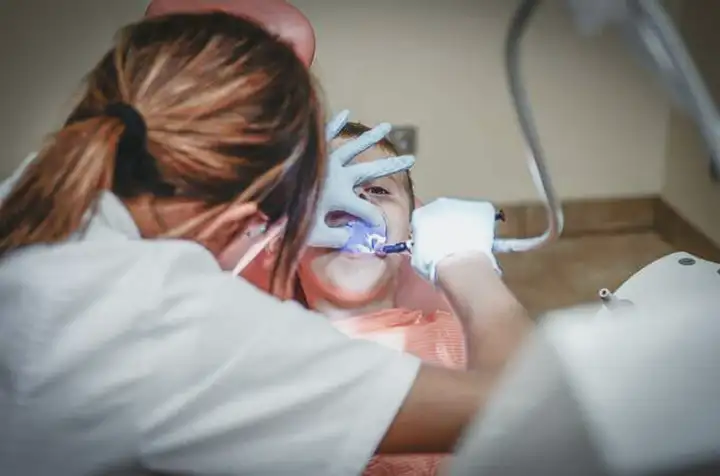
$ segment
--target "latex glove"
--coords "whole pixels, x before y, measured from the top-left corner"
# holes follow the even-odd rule
[[[498,272],[500,271],[492,251],[495,239],[496,219],[496,210],[490,202],[444,198],[440,198],[415,210],[412,216],[412,228],[413,240],[411,264],[420,275],[432,283],[436,283],[436,267],[440,261],[451,255],[470,252],[482,252],[488,256]]]
[[[390,124],[383,123],[355,139],[350,140],[330,153],[327,169],[327,175],[317,208],[315,219],[308,240],[308,244],[315,247],[342,248],[350,237],[350,231],[344,227],[331,227],[326,224],[325,219],[329,213],[341,211],[356,216],[372,226],[382,225],[384,218],[377,207],[357,196],[354,190],[361,184],[408,169],[415,163],[415,157],[408,155],[358,164],[349,164],[355,157],[376,144],[392,130]],[[349,111],[345,110],[336,116],[326,127],[326,137],[328,142],[332,141],[339,133],[348,121]]]

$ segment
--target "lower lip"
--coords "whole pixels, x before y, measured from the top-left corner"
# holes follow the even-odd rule
[[[334,212],[329,214],[328,214],[326,218],[326,222],[331,226],[335,227],[339,226],[343,226],[352,221],[359,219],[353,215],[343,212]]]
[[[341,253],[341,256],[348,259],[355,260],[360,260],[367,259],[378,258],[378,256],[374,254],[368,253]]]

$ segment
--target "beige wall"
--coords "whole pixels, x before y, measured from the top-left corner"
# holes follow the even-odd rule
[[[708,152],[701,137],[693,123],[681,113],[673,111],[668,125],[666,159],[666,172],[662,194],[666,201],[690,222],[715,242],[720,245],[720,184],[713,182],[710,177]],[[717,27],[720,19],[720,2],[684,2],[680,18],[682,33],[699,69],[700,69],[709,88],[714,95],[716,103],[720,97],[720,62],[717,57],[720,50],[720,31]]]
[[[506,91],[502,53],[505,31],[516,0],[415,0],[411,10],[405,1],[367,0],[360,2],[293,0],[316,25],[319,42],[317,70],[333,108],[351,107],[355,117],[369,122],[387,121],[419,125],[420,150],[414,176],[420,193],[425,198],[445,194],[488,198],[499,201],[533,200],[537,197],[527,171],[524,150]],[[582,39],[576,36],[559,0],[552,0],[543,5],[526,41],[525,73],[556,186],[563,197],[625,196],[659,192],[663,177],[664,138],[668,112],[664,98],[613,38]]]
[[[332,109],[351,108],[354,118],[372,123],[384,120],[418,125],[420,146],[415,174],[419,194],[425,198],[444,194],[487,198],[503,202],[535,199],[536,195],[527,172],[524,152],[506,90],[502,57],[505,29],[516,2],[508,0],[363,0],[293,0],[316,25],[319,43],[316,69]],[[663,97],[613,37],[583,39],[576,36],[558,0],[545,2],[528,36],[525,49],[525,73],[555,182],[563,198],[641,195],[660,192],[663,180],[668,107]],[[0,117],[0,175],[5,175],[29,152],[35,149],[42,135],[58,124],[79,77],[97,60],[116,27],[140,15],[146,0],[9,0],[15,5],[9,14],[0,14],[0,50],[4,68],[0,78],[3,113]],[[47,3],[39,17],[28,12]]]
[[[110,44],[116,30],[122,25],[140,17],[148,1],[143,0],[0,0],[0,173],[0,177],[8,176],[17,163],[36,150],[43,137],[61,123],[67,113],[82,76],[97,63]]]

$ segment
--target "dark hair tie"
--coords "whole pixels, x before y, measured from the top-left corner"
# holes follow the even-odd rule
[[[120,102],[110,104],[102,111],[105,116],[117,118],[123,123],[124,130],[120,137],[117,145],[113,189],[116,194],[122,197],[129,197],[145,192],[150,192],[160,196],[174,196],[174,187],[163,182],[155,159],[149,152],[147,148],[147,126],[141,114],[132,106],[126,103]]]
[[[125,127],[124,135],[126,138],[126,144],[128,147],[132,146],[137,150],[145,148],[147,141],[147,126],[141,114],[132,106],[126,103],[114,103],[107,105],[104,111],[104,115],[117,118],[122,122]]]

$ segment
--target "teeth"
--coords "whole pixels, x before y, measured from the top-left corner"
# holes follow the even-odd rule
[[[382,248],[388,239],[384,236],[384,230],[379,232],[376,228],[372,228],[360,221],[356,220],[352,220],[345,225],[348,229],[350,233],[350,237],[343,250],[347,252],[370,254],[374,254]]]

